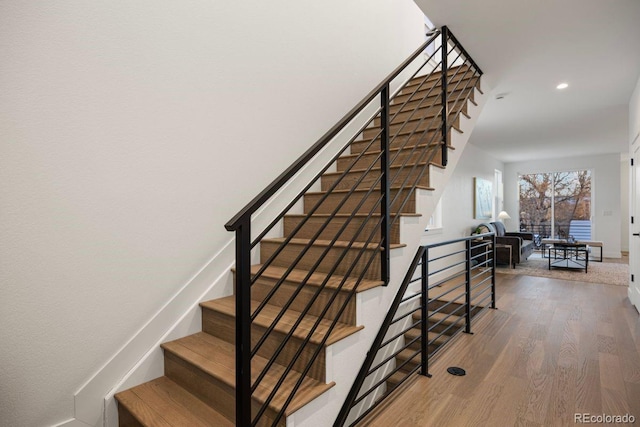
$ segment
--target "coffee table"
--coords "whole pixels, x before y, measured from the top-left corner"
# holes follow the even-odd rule
[[[586,274],[588,271],[589,251],[589,247],[586,243],[574,242],[576,243],[562,242],[558,242],[548,247],[549,271],[552,268],[577,269],[584,269]]]

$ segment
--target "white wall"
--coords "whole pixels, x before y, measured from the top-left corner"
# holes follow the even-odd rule
[[[634,223],[631,227],[630,233],[636,233],[640,232],[640,214],[639,210],[640,202],[640,178],[638,175],[638,165],[640,161],[636,153],[640,144],[640,77],[630,98],[629,109],[629,135],[630,153],[634,158],[634,163],[635,175],[631,173],[635,182],[635,194],[630,193],[629,203],[633,207]],[[630,282],[628,294],[631,301],[639,311],[640,309],[640,240],[637,236],[629,236],[629,250],[630,272],[635,278],[634,282]]]
[[[631,96],[629,104],[629,133],[630,143],[632,143],[636,137],[640,134],[640,77],[637,82],[634,90]]]
[[[222,225],[306,149],[424,40],[422,15],[410,0],[286,1],[117,1],[101,2],[36,0],[0,3],[0,130],[2,149],[0,173],[0,267],[0,417],[3,425],[49,425],[74,417],[73,394],[232,238]]]
[[[621,156],[620,165],[620,186],[621,208],[621,250],[625,252],[629,252],[629,239],[630,233],[629,224],[630,226],[629,214],[630,178],[630,159],[629,155],[625,154]]]
[[[589,156],[517,162],[505,164],[505,209],[510,213],[512,220],[506,222],[509,229],[517,230],[519,226],[518,191],[518,174],[588,169],[592,170],[592,196],[593,240],[604,241],[603,253],[605,257],[619,258],[621,249],[621,223],[620,154],[609,154],[607,155]]]
[[[493,220],[474,220],[474,177],[483,178],[493,182],[495,169],[504,171],[504,164],[473,144],[469,143],[465,147],[458,164],[441,197],[442,205],[442,230],[435,233],[431,232],[426,232],[422,243],[431,243],[437,241],[442,241],[470,236],[474,227],[484,222],[489,222]]]

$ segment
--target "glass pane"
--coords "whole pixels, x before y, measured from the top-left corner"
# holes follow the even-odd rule
[[[560,238],[567,238],[572,237],[577,240],[591,240],[591,215],[590,211],[591,195],[591,176],[590,171],[573,171],[571,172],[564,172],[554,173],[554,211],[555,235]]]
[[[537,243],[540,238],[546,238],[551,237],[551,212],[553,189],[553,175],[549,173],[521,175],[519,181],[520,225],[521,231],[529,231],[540,237],[536,241]]]

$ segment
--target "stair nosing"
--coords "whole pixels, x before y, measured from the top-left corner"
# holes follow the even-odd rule
[[[231,387],[235,388],[235,366],[227,366],[226,364],[218,363],[206,356],[185,345],[185,341],[191,339],[195,339],[206,342],[208,344],[207,340],[214,340],[230,348],[229,352],[235,349],[234,345],[204,332],[197,333],[161,344],[162,349],[168,352],[206,374]],[[334,386],[335,382],[324,383],[309,376],[305,376],[306,380],[311,382],[320,389],[319,393],[305,403],[298,402],[298,405],[289,405],[285,411],[285,415],[290,415],[298,409],[319,396]],[[269,391],[264,390],[265,386],[263,381],[258,387],[252,397],[262,404],[265,400],[265,394],[268,395]],[[273,399],[268,406],[275,411],[279,411],[282,407]],[[253,357],[256,362],[266,365],[267,358],[256,355]],[[273,363],[275,367],[284,370],[285,367],[277,363]],[[299,372],[292,370],[293,374],[300,376]],[[220,366],[219,370],[214,368],[215,365]]]
[[[316,239],[311,245],[315,246],[328,247],[328,246],[333,247],[344,248],[350,245],[352,249],[361,249],[365,248],[365,243],[356,241],[354,242],[338,240],[332,243],[331,240],[320,239]],[[291,238],[287,244],[302,245],[309,245],[311,239],[295,238]],[[260,242],[275,243],[281,243],[288,239],[285,237],[275,237],[273,238],[263,238]],[[391,249],[406,247],[407,245],[403,243],[393,243],[389,245]],[[370,243],[366,245],[375,247],[365,249],[378,250],[376,243]]]
[[[304,195],[323,195],[327,193],[327,191],[316,191],[314,192],[308,192]],[[416,189],[420,189],[433,191],[434,189],[433,187],[421,186],[419,185],[414,188]],[[330,192],[332,193],[341,194],[350,192],[353,190],[334,190]],[[408,188],[402,189],[397,188],[399,187],[391,187],[390,189],[391,191],[396,190],[409,191],[412,190]],[[367,192],[371,190],[367,189],[355,189],[352,193],[361,192]]]
[[[338,329],[334,328],[324,344],[327,347],[363,329],[363,326],[351,325],[338,321],[335,325],[341,327]],[[231,299],[235,300],[235,296],[232,295],[227,297],[219,298],[215,300],[201,302],[200,306],[205,309],[212,310],[222,314],[235,317],[235,306],[220,305]],[[265,304],[263,311],[252,321],[256,325],[267,328],[271,326],[272,321],[268,319],[264,313],[264,309],[270,309],[274,311],[278,311],[282,308],[269,304]],[[280,320],[274,327],[274,331],[284,334],[288,334],[291,330],[286,323],[289,319],[283,316]],[[324,335],[320,338],[317,336],[323,333],[317,329],[308,341],[313,344],[320,345]],[[308,332],[300,330],[300,324],[297,329],[293,332],[293,336],[299,339],[305,340]],[[334,321],[323,318],[319,324],[326,326]],[[310,322],[319,318],[308,313],[305,317]],[[252,300],[252,311],[261,302]],[[295,313],[300,314],[300,312],[289,308],[286,313]],[[291,315],[297,320],[300,316]]]
[[[187,400],[193,401],[202,408],[205,408],[206,416],[209,417],[213,415],[215,419],[204,419],[196,413],[191,415],[193,419],[188,421],[195,421],[198,426],[205,427],[215,421],[217,426],[223,424],[233,427],[234,423],[217,410],[177,383],[167,376],[163,376],[147,382],[146,382],[116,394],[115,397],[119,403],[126,407],[128,411],[136,420],[142,424],[146,422],[139,412],[130,402],[126,402],[123,398],[125,394],[130,393],[138,400],[145,403],[148,409],[159,415],[168,425],[175,425],[163,415],[166,411],[161,411],[157,404],[158,400],[155,400],[156,404],[152,404],[140,394],[143,389],[152,393],[159,389],[165,391],[169,398],[162,395],[159,396],[159,401],[168,403],[173,406],[177,406],[185,410],[178,413],[183,416],[190,413],[184,405],[181,399],[176,399],[176,394],[186,396]]]
[[[389,168],[390,170],[394,169],[398,169],[402,170],[404,168],[410,168],[414,166],[420,166],[424,167],[429,166],[439,166],[432,161],[415,163],[404,165],[390,165]],[[358,173],[367,172],[368,169],[354,169],[347,171],[327,172],[323,174],[323,177],[326,176],[343,175],[341,174]],[[371,168],[368,172],[377,171],[379,171],[382,169],[378,167],[374,167],[376,168]]]
[[[337,289],[339,285],[335,282],[342,282],[342,279],[347,277],[340,291],[350,291],[353,287],[357,279],[349,276],[343,276],[333,274],[324,286],[329,289]],[[264,271],[261,276],[273,280],[279,280],[284,272],[288,269],[287,267],[269,266]],[[384,282],[380,280],[375,280],[362,278],[355,293],[360,293],[378,286],[382,286]],[[315,272],[305,281],[305,285],[309,285],[315,287],[320,287],[324,281],[322,277],[326,277],[326,274],[322,272]],[[308,273],[308,270],[300,269],[292,269],[290,275],[284,280],[293,283],[302,283],[298,280],[291,277],[291,273],[299,273],[301,274]],[[264,265],[258,264],[251,267],[252,275]]]

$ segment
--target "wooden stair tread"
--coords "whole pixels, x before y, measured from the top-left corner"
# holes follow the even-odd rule
[[[305,195],[323,195],[327,193],[327,191],[318,191],[314,192],[310,191],[305,193]],[[343,194],[351,192],[351,190],[334,190],[330,192],[333,194]],[[415,188],[420,189],[433,191],[435,188],[431,187],[417,185]],[[355,189],[351,194],[358,193],[366,193],[370,191],[369,189]],[[391,186],[390,190],[392,191],[399,190],[399,188]],[[407,191],[410,189],[408,188],[403,189],[403,191]]]
[[[401,382],[407,375],[407,373],[401,370],[396,372],[390,376],[386,381],[392,385],[395,385]],[[419,373],[421,371],[417,370],[413,375],[415,375]]]
[[[420,167],[424,167],[428,165],[442,167],[433,161],[426,162],[422,161],[417,163],[411,163],[404,165],[389,165],[390,172],[395,172],[395,170],[399,170],[410,169],[416,166],[416,171]],[[329,172],[324,173],[323,176],[340,176],[344,174],[357,173],[362,173],[367,172],[367,168],[363,169],[353,169],[346,172],[345,171]],[[369,170],[369,172],[379,172],[381,169],[378,167],[374,167]]]
[[[412,78],[407,84],[407,86],[411,85],[415,85],[424,80],[431,81],[441,79],[442,75],[442,70],[435,70],[428,76],[422,75]],[[456,74],[459,75],[461,71],[462,73],[470,68],[467,64],[461,65],[448,67],[447,76]],[[473,73],[475,74],[475,70]]]
[[[310,217],[326,218],[330,217],[343,218],[355,217],[360,218],[366,218],[370,216],[368,214],[360,213],[347,214],[343,213],[339,213],[334,215],[330,214],[320,213],[315,213],[311,215],[305,214],[287,214],[286,217],[299,217],[303,218]],[[423,215],[419,213],[391,213],[390,216],[393,217],[397,216],[406,217],[420,217]],[[373,213],[375,214],[371,214],[371,217],[380,217],[380,214]]]
[[[396,366],[400,365],[406,361],[411,360],[408,364],[403,367],[403,369],[408,370],[413,366],[409,366],[413,363],[416,364],[421,364],[421,355],[419,351],[416,355],[417,349],[410,348],[406,348],[399,352],[396,356],[397,361]]]
[[[313,242],[313,246],[322,246],[327,247],[329,246],[339,248],[347,248],[350,244],[352,249],[361,249],[365,248],[374,250],[378,248],[378,243],[371,243],[367,244],[362,242],[335,241],[332,245],[330,240],[322,240],[318,239]],[[307,239],[293,238],[289,240],[288,244],[302,245],[306,246],[310,244],[311,240]],[[262,243],[266,242],[277,243],[282,243],[288,239],[283,237],[281,238],[265,238],[261,240]],[[406,244],[398,243],[396,244],[390,244],[391,249],[401,248],[406,246]]]
[[[268,278],[275,280],[279,280],[286,272],[288,268],[275,266],[268,266],[261,275],[261,277]],[[304,284],[318,287],[322,285],[328,274],[316,271],[310,275]],[[357,293],[383,285],[384,281],[363,278],[358,285]],[[292,269],[288,275],[286,281],[298,283],[302,282],[308,274],[308,270],[296,269]],[[345,277],[334,274],[329,279],[324,286],[329,289],[337,289]],[[352,277],[347,276],[342,287],[342,291],[350,291],[357,284],[357,279]],[[260,263],[256,265],[252,265],[251,270],[252,275],[256,274],[262,266]]]
[[[235,296],[231,296],[209,301],[203,302],[199,305],[204,308],[217,311],[231,316],[235,316]],[[362,326],[354,326],[339,322],[335,326],[324,346],[328,346],[362,329]],[[266,304],[258,316],[254,319],[253,324],[266,328],[270,326],[275,318],[279,315],[282,308],[268,304]],[[274,330],[283,334],[288,334],[291,329],[300,316],[299,312],[292,310],[287,310],[275,326]],[[307,314],[293,332],[293,336],[304,341],[312,328],[318,317]],[[311,343],[319,345],[331,324],[333,322],[322,318],[310,340]],[[260,303],[257,301],[251,301],[251,307],[253,313]]]
[[[433,343],[430,345],[442,345],[448,340],[450,336],[446,334],[435,333],[433,332],[428,332],[428,341]],[[413,328],[406,331],[404,335],[406,342],[412,341],[414,339],[420,336],[421,332],[419,328]],[[416,344],[420,341],[418,340]],[[454,332],[452,329],[452,333]]]
[[[419,130],[416,130],[409,127],[405,127],[405,128],[399,131],[390,134],[390,139],[394,138],[413,134],[415,136],[416,134],[432,132],[440,132],[439,127]],[[450,130],[454,130],[461,134],[464,132],[456,125],[452,125]],[[363,132],[367,132],[370,134],[374,132],[379,132],[379,129],[373,128],[368,128]],[[355,141],[358,142],[367,141],[371,140],[371,137],[367,137],[365,136],[363,140]]]
[[[167,377],[161,377],[119,393],[115,397],[120,404],[124,406],[133,417],[143,425],[147,426],[172,427],[192,426],[196,427],[231,426],[235,424]]]
[[[416,151],[429,147],[438,147],[443,144],[439,141],[437,142],[432,142],[429,144],[420,144],[407,146],[403,147],[399,147],[393,146],[389,148],[389,153],[394,155],[401,151],[406,151],[413,150],[415,146]],[[354,158],[358,157],[361,153],[354,153],[350,154],[345,154],[340,156],[340,159],[345,159]],[[376,150],[371,150],[364,153],[370,155],[382,151],[376,146]],[[449,143],[449,148],[453,148]],[[362,142],[361,140],[356,142]]]
[[[443,320],[442,324],[447,325],[454,323],[458,320],[459,317],[464,316],[464,310],[460,310],[460,314],[455,314],[449,315],[448,313],[440,312],[429,312],[429,325],[431,326]],[[412,315],[413,319],[417,321],[421,319],[421,313],[418,311]]]
[[[427,144],[420,144],[401,147],[393,146],[389,148],[389,152],[397,151],[410,150],[414,147],[419,148],[424,148],[428,146],[436,147],[443,145],[441,141],[432,141]],[[343,159],[351,157],[357,157],[362,153],[358,152],[358,153],[340,155],[340,159]],[[378,146],[374,149],[364,152],[366,154],[371,154],[378,153],[381,151]],[[364,139],[362,140],[355,141],[355,143],[369,143],[372,139]],[[447,143],[447,147],[452,150],[455,150],[455,146],[450,143]],[[459,132],[463,133],[462,131]]]
[[[160,345],[163,349],[186,361],[204,372],[234,388],[235,386],[235,345],[213,336],[204,331]],[[291,414],[335,385],[334,381],[326,384],[309,377],[305,377],[300,388],[285,412],[286,416]],[[267,372],[264,378],[258,386],[252,396],[260,403],[264,403],[286,369],[275,362]],[[280,411],[294,386],[301,376],[299,372],[291,370],[287,375],[281,387],[269,406],[276,411]],[[252,383],[267,364],[268,360],[256,354],[252,359]]]
[[[428,111],[422,114],[418,113],[423,109],[427,109],[423,107],[415,107],[417,108],[401,109],[390,114],[389,125],[394,126],[405,124],[408,126],[417,122],[423,121],[424,122],[433,120],[433,118],[441,115],[432,111]],[[465,117],[470,118],[469,114],[467,112],[463,111],[464,105],[460,105],[448,112],[448,115],[457,114],[459,110]],[[400,114],[406,114],[411,112],[416,110],[415,116],[407,119],[396,119],[396,116]],[[380,119],[376,118],[374,122],[376,124],[375,128],[379,126]],[[432,107],[428,109],[434,109],[434,107]],[[438,123],[437,120],[434,124]]]
[[[435,98],[437,99],[442,97],[441,82],[437,82],[433,85],[424,85],[415,93],[428,92],[432,92],[427,95],[418,99],[430,99]],[[456,87],[456,83],[465,82],[470,83],[471,79],[467,80],[460,80],[448,84],[448,98],[454,100],[459,93],[469,92],[474,89],[475,86],[460,87]],[[415,88],[412,87],[410,91],[403,91],[391,98],[392,103],[397,97],[406,97],[414,95]],[[452,83],[454,87],[450,87]]]

